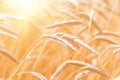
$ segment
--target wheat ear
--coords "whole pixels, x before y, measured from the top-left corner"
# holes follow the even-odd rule
[[[67,38],[72,40],[76,43],[86,48],[90,51],[97,55],[100,53],[98,52],[91,47],[87,44],[81,40],[79,39],[75,36],[68,34],[60,32],[59,32],[54,34],[58,35],[62,35],[62,37]]]
[[[66,46],[71,49],[75,51],[77,51],[77,49],[69,42],[68,41],[61,38],[53,34],[45,34],[41,36],[41,38],[54,40],[55,41]]]

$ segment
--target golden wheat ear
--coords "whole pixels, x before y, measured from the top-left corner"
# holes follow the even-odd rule
[[[72,34],[68,34],[61,32],[57,32],[59,33],[55,33],[55,34],[64,38],[68,38],[68,39],[72,40],[79,45],[84,47],[96,55],[98,55],[100,53],[98,52],[87,44],[75,36],[71,35]]]
[[[60,37],[53,34],[44,34],[41,36],[42,37],[40,38],[53,40],[69,48],[74,51],[77,51],[77,49],[68,41],[64,39],[63,39]]]
[[[8,50],[4,49],[1,49],[0,47],[0,53],[1,53],[9,58],[16,63],[19,63],[18,59],[13,56]]]
[[[83,67],[88,70],[96,72],[104,76],[109,78],[110,77],[109,74],[96,66],[94,66],[90,64],[83,62],[75,60],[68,60],[66,61],[60,65],[50,78],[50,80],[55,80],[55,78],[65,67],[69,64],[75,65]]]
[[[39,79],[40,80],[48,80],[46,77],[41,74],[37,72],[21,72],[16,75],[30,74],[35,77]]]

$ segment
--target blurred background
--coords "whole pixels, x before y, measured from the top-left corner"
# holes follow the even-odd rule
[[[36,78],[30,74],[16,75],[21,72],[36,72],[41,74],[45,76],[49,80],[51,76],[61,64],[67,60],[76,60],[91,64],[97,66],[105,71],[113,78],[120,76],[120,66],[119,62],[120,58],[119,52],[120,54],[120,24],[119,26],[120,20],[120,0],[0,0],[0,80],[41,80],[38,78]],[[83,45],[78,46],[78,44],[71,40],[64,39],[74,45],[74,48],[78,50],[74,51],[59,42],[49,39],[41,39],[41,35],[46,34],[51,38],[52,34],[56,33],[61,32],[65,34],[69,34],[76,37],[82,41],[91,48],[99,53],[97,56],[91,51]],[[78,66],[74,65],[68,65],[56,78],[55,80],[74,80],[75,76],[79,73],[85,70]],[[120,80],[118,79],[112,79],[94,72],[79,79],[80,80]],[[61,39],[64,37],[61,37],[57,36]],[[54,39],[54,35],[52,38]]]

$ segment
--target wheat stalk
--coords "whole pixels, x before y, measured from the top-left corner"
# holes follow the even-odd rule
[[[84,70],[86,71],[80,72],[80,73],[76,75],[74,80],[78,80],[82,77],[89,74],[91,72],[88,70]]]
[[[101,17],[102,15],[104,19],[107,20],[108,20],[108,19],[105,14],[100,10],[102,9],[96,9],[95,11],[101,15]]]
[[[65,80],[69,80],[70,77],[80,70],[84,70],[86,68],[84,67],[81,68],[76,70],[71,73]]]
[[[10,14],[4,13],[0,13],[0,20],[3,20],[12,19],[24,21],[24,18],[21,18],[21,17]]]
[[[14,39],[18,39],[17,38],[19,34],[18,33],[7,26],[3,24],[0,24],[0,34],[1,34]]]
[[[17,63],[19,63],[18,59],[13,56],[8,50],[0,48],[0,53],[4,54],[6,56],[12,60],[13,61]]]
[[[84,23],[78,20],[71,20],[69,21],[64,21],[56,23],[51,24],[46,26],[46,28],[53,28],[65,25],[77,25],[81,24],[85,26],[89,26]]]
[[[77,15],[81,16],[79,17],[84,17],[85,19],[89,20],[89,15],[87,13],[83,12],[73,13],[68,10],[61,10],[59,11],[65,14],[67,14],[67,16],[74,18],[77,20],[80,20],[81,22],[81,18],[80,19]]]
[[[118,33],[112,32],[107,30],[103,30],[101,34],[105,34],[114,36],[119,37],[120,37],[120,34]]]
[[[4,31],[0,30],[0,34],[3,35],[7,36],[8,37],[13,39],[18,40],[17,36],[14,35]]]
[[[113,44],[117,44],[120,43],[116,41],[111,38],[109,38],[105,36],[95,36],[94,40],[102,40]]]
[[[107,52],[106,51],[110,49],[111,48],[116,48],[120,47],[120,45],[118,44],[112,44],[108,46],[101,52],[101,54],[99,56],[100,59],[102,56],[103,55]]]
[[[17,35],[18,35],[18,31],[17,33],[15,30],[13,30],[7,26],[3,24],[0,24],[0,29],[4,30],[12,34]]]
[[[40,80],[48,80],[46,77],[41,74],[37,72],[21,72],[16,75],[30,74],[31,74]]]
[[[113,52],[114,54],[120,52],[120,46],[119,48],[114,50]]]
[[[90,20],[89,22],[91,22],[91,18],[91,14],[89,15],[84,12],[83,12],[76,13],[82,17],[87,18],[85,19]],[[62,9],[62,13],[63,12],[76,19],[80,21],[81,21],[79,17],[77,16],[75,15],[77,14],[74,14],[69,11],[63,11]],[[92,24],[98,29],[99,33],[103,32],[102,31],[100,27],[96,22],[95,19],[92,19]],[[86,24],[88,25],[84,25],[88,27],[84,28],[87,29],[90,24],[91,23]]]
[[[101,69],[97,67],[87,63],[79,61],[73,60],[68,60],[66,61],[59,66],[55,72],[54,72],[50,78],[50,80],[55,80],[55,78],[65,67],[69,64],[78,65],[76,66],[86,67],[87,70],[92,70],[90,71],[98,72],[98,73],[107,77],[109,77],[108,73],[107,73]]]

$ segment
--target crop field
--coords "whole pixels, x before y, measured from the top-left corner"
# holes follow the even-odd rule
[[[0,80],[120,80],[120,0],[0,0]]]

